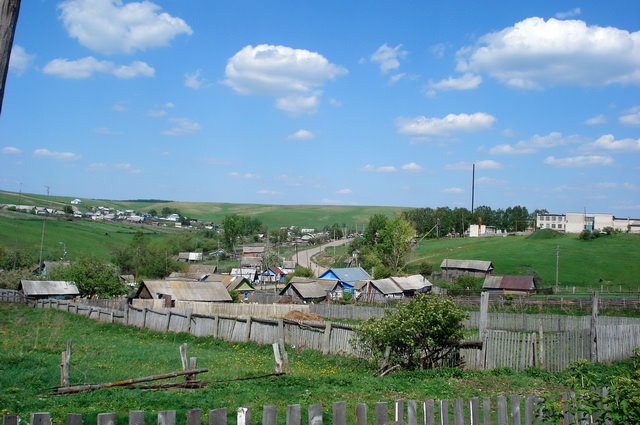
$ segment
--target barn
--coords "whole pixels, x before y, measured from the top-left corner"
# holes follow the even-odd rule
[[[536,292],[536,284],[535,277],[531,275],[507,275],[505,276],[487,276],[484,281],[482,290],[487,292],[513,295],[528,295]]]
[[[446,279],[455,280],[458,276],[467,275],[475,277],[481,277],[483,278],[493,273],[494,267],[491,261],[475,260],[448,259],[444,259],[440,266],[442,273],[442,277]]]
[[[164,299],[166,308],[174,306],[176,301],[220,302],[231,302],[232,300],[224,284],[219,281],[168,280],[145,280],[140,284],[135,298],[146,299]]]
[[[73,282],[65,281],[41,281],[27,280],[21,279],[18,290],[22,292],[25,297],[29,299],[45,299],[49,298],[58,299],[71,299],[80,295],[77,285]]]

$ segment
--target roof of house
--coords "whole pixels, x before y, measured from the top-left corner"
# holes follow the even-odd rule
[[[243,253],[244,255],[249,254],[263,254],[265,250],[265,246],[243,246]]]
[[[145,287],[154,298],[158,298],[162,295],[170,295],[173,300],[187,301],[224,302],[232,300],[227,290],[222,282],[216,281],[207,281],[203,282],[187,280],[144,280],[137,292],[138,297]]]
[[[284,295],[287,290],[291,287],[299,294],[301,298],[306,299],[318,299],[325,298],[327,294],[327,290],[326,289],[317,283],[319,282],[312,280],[307,282],[297,281],[292,280],[280,293],[280,295]]]
[[[186,272],[192,273],[209,274],[213,274],[217,272],[217,267],[216,265],[194,264],[189,264],[186,269]]]
[[[385,295],[398,294],[402,294],[402,289],[390,278],[383,279],[369,280],[369,285],[376,288],[379,292]]]
[[[202,253],[192,252],[181,252],[177,255],[179,260],[198,261],[202,261],[203,256]]]
[[[173,272],[165,279],[176,280],[188,280],[203,281],[207,281],[210,275],[205,273],[193,272]]]
[[[276,266],[272,266],[265,270],[263,274],[283,275],[287,274],[280,268]]]
[[[256,273],[257,273],[255,269],[251,268],[232,268],[230,275],[238,276],[242,276],[252,281],[254,280]]]
[[[533,275],[508,275],[506,276],[487,276],[484,281],[483,285],[483,289],[496,289],[505,290],[528,291],[536,290],[535,280]]]
[[[256,289],[254,287],[247,278],[241,276],[225,275],[218,274],[210,277],[210,279],[222,282],[229,291],[241,289],[245,291],[252,291]]]
[[[439,267],[442,269],[455,269],[470,270],[487,272],[493,269],[493,265],[491,261],[475,260],[446,259],[444,259]]]
[[[241,258],[241,264],[242,266],[255,267],[260,266],[261,262],[262,262],[262,258],[257,256],[253,256],[243,255]]]
[[[333,268],[326,271],[318,278],[321,279],[335,279],[348,284],[351,286],[355,285],[356,282],[360,280],[370,280],[371,276],[361,267],[353,267],[349,268]]]
[[[390,277],[403,291],[418,291],[426,287],[432,286],[431,282],[423,276],[419,274],[407,276],[397,277]]]
[[[79,295],[79,291],[77,286],[74,282],[64,281],[44,281],[24,280],[20,280],[19,288],[25,296],[70,295]]]

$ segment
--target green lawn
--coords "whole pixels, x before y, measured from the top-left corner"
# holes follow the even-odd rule
[[[492,261],[495,268],[494,273],[498,275],[536,273],[542,278],[545,286],[555,286],[557,249],[559,251],[559,282],[561,286],[593,287],[598,289],[602,285],[618,290],[620,286],[625,290],[637,291],[640,287],[640,235],[620,234],[605,236],[589,241],[578,240],[577,235],[560,235],[554,238],[538,238],[535,233],[530,236],[514,236],[504,237],[424,240],[411,255],[409,265],[414,267],[424,260],[430,263],[438,270],[443,258],[485,260]]]
[[[57,423],[69,412],[83,413],[85,423],[95,423],[95,414],[102,412],[117,412],[119,423],[126,423],[127,410],[144,409],[150,424],[155,421],[154,415],[161,410],[176,410],[182,419],[187,409],[198,407],[206,414],[209,409],[227,407],[231,417],[238,406],[252,407],[259,422],[261,406],[275,403],[279,408],[279,424],[284,422],[284,405],[296,403],[305,405],[322,402],[327,410],[334,401],[346,401],[350,412],[358,402],[368,403],[372,412],[374,402],[402,399],[446,399],[534,393],[549,392],[559,395],[567,381],[566,374],[551,374],[537,370],[518,373],[505,369],[484,372],[447,369],[395,373],[383,378],[375,376],[374,370],[362,360],[339,356],[323,356],[317,352],[288,349],[291,373],[287,376],[240,381],[231,379],[267,374],[273,371],[272,347],[252,344],[234,344],[208,338],[198,338],[185,334],[162,334],[143,329],[100,323],[65,312],[8,304],[0,305],[0,411],[20,413],[22,421],[28,421],[29,412],[50,411]],[[151,390],[112,388],[86,393],[62,396],[47,396],[59,383],[60,353],[65,350],[67,339],[74,341],[71,363],[71,383],[101,383],[159,374],[181,369],[178,352],[179,344],[188,343],[188,355],[197,357],[199,366],[210,370],[199,378],[209,382],[205,388],[193,390]],[[590,366],[590,370],[602,386],[614,375],[622,376],[629,373],[630,363],[607,366]]]

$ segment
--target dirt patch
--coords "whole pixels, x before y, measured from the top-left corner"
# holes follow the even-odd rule
[[[308,312],[304,312],[293,310],[295,311],[291,311],[284,316],[285,319],[295,321],[312,321],[323,322],[323,317],[317,314]]]

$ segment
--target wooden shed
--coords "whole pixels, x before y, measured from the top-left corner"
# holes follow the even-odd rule
[[[507,275],[505,276],[487,276],[484,281],[482,290],[488,292],[515,295],[526,295],[535,293],[536,287],[535,277],[531,275]]]
[[[135,298],[148,299],[164,299],[166,308],[174,305],[176,301],[220,302],[231,302],[232,299],[223,283],[219,281],[168,280],[144,280],[140,285]]]
[[[291,298],[293,302],[304,303],[309,303],[326,301],[327,297],[332,298],[331,294],[338,289],[339,285],[338,281],[330,281],[320,282],[319,280],[296,277],[289,282],[280,292],[279,295],[292,297]]]
[[[476,260],[444,259],[440,266],[443,278],[452,280],[462,275],[470,275],[474,277],[481,277],[483,278],[493,273],[494,266],[491,261]]]
[[[21,279],[18,290],[22,292],[25,297],[29,299],[44,299],[48,298],[61,299],[71,299],[80,295],[77,285],[73,282],[67,281],[47,281],[27,280]]]

